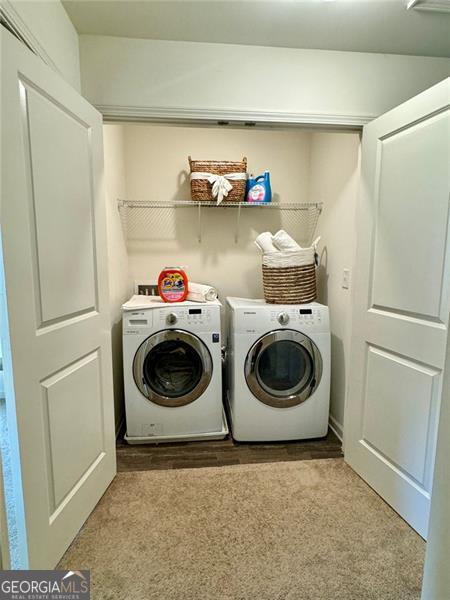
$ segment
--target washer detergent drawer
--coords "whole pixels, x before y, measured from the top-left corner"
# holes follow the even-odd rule
[[[149,329],[153,326],[153,311],[139,311],[127,312],[123,314],[123,335],[137,335],[145,333]]]

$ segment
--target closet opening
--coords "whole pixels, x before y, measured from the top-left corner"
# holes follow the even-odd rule
[[[176,265],[186,267],[190,280],[215,285],[223,302],[227,296],[262,298],[261,256],[253,241],[262,232],[284,229],[303,247],[319,236],[318,301],[329,306],[332,342],[331,411],[330,425],[341,440],[342,434],[351,322],[350,286],[355,244],[355,213],[357,202],[359,171],[360,130],[248,122],[238,123],[223,120],[209,123],[149,122],[108,122],[104,124],[105,173],[108,213],[109,268],[111,295],[113,353],[116,405],[116,424],[119,429],[123,416],[121,305],[142,286],[149,293],[154,293],[157,276],[165,266]],[[224,160],[239,161],[246,156],[248,173],[258,176],[267,170],[271,173],[272,207],[199,207],[191,199],[188,156],[196,160]],[[309,210],[287,209],[288,205],[308,204],[321,206],[313,215]]]

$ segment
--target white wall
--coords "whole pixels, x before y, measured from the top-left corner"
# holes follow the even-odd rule
[[[104,125],[104,141],[107,223],[109,276],[113,364],[115,415],[116,428],[120,425],[123,415],[122,335],[121,318],[121,306],[132,294],[129,275],[127,250],[117,206],[117,198],[125,196],[126,188],[124,148],[124,131],[120,125]]]
[[[354,134],[340,133],[313,133],[311,141],[310,199],[324,203],[324,208],[318,223],[317,234],[322,236],[320,247],[321,263],[318,273],[319,300],[329,306],[332,333],[331,348],[332,363],[330,420],[337,433],[342,437],[345,401],[349,368],[351,313],[351,291],[342,287],[343,270],[347,268],[352,270],[355,250],[355,213],[358,196],[359,170],[359,136]]]
[[[261,130],[237,128],[209,128],[154,125],[125,125],[125,147],[127,198],[141,200],[190,200],[190,191],[187,173],[189,168],[187,157],[238,160],[245,156],[249,159],[249,171],[258,174],[267,169],[271,172],[273,189],[279,201],[308,201],[309,169],[309,147],[310,133],[298,130]],[[130,239],[128,244],[130,271],[133,279],[156,279],[166,265],[184,265],[191,280],[216,285],[222,299],[228,296],[262,297],[260,255],[253,242],[258,233],[269,229],[275,232],[282,226],[298,237],[300,214],[261,209],[242,209],[239,243],[235,243],[236,209],[203,208],[202,243],[197,240],[197,210],[193,208],[134,210],[129,215],[129,233]]]
[[[83,94],[96,106],[134,107],[132,111],[145,113],[146,108],[159,108],[162,116],[175,107],[207,117],[207,111],[259,111],[263,114],[284,112],[302,114],[305,120],[316,120],[318,116],[325,120],[333,120],[330,116],[342,115],[350,117],[358,115],[367,119],[382,113],[448,76],[450,72],[450,59],[378,54],[261,47],[251,46],[163,41],[82,35],[80,41]]]
[[[7,0],[2,3],[7,14],[19,24],[21,29],[32,42],[32,46],[37,44],[41,52],[46,55],[47,62],[61,74],[75,89],[80,90],[80,68],[78,35],[60,0]]]

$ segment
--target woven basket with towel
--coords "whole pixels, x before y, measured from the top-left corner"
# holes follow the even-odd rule
[[[190,167],[191,199],[194,201],[216,202],[219,204],[225,200],[228,202],[243,202],[245,198],[245,194],[247,175],[247,160],[245,157],[240,161],[235,162],[231,161],[206,161],[194,160],[189,156],[188,158]]]
[[[264,296],[266,302],[273,304],[300,304],[314,301],[317,297],[316,274],[316,252],[320,238],[317,238],[309,248],[301,248],[283,229],[273,235],[269,232],[265,232],[256,238],[255,243],[263,252],[262,265]]]

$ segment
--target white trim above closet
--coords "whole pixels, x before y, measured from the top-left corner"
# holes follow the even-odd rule
[[[241,125],[254,126],[258,124],[266,126],[275,125],[299,125],[358,130],[375,118],[375,115],[338,115],[307,113],[270,112],[254,111],[245,111],[230,109],[187,108],[176,107],[101,105],[94,105],[103,115],[105,121],[110,122],[118,121],[122,122],[129,121],[143,122],[148,121],[152,122],[203,123],[208,122],[221,125]]]

